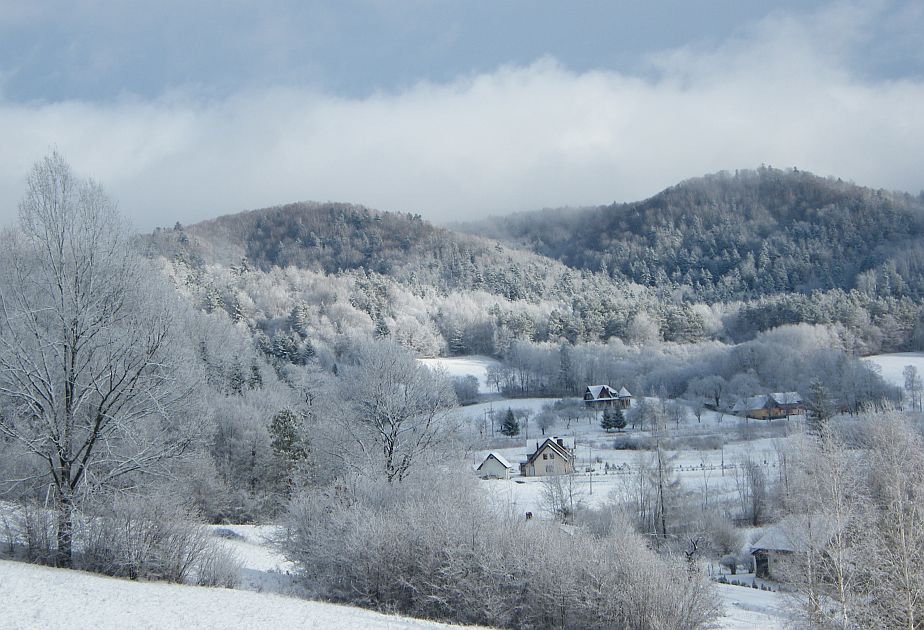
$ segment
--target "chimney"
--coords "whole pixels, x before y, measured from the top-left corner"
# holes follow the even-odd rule
[[[563,439],[561,438],[557,438],[556,440],[559,446],[564,447]]]

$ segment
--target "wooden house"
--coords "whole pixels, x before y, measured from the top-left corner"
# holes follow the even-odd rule
[[[805,414],[805,407],[800,395],[796,392],[777,392],[772,394],[752,396],[738,401],[732,408],[733,414],[756,419],[766,419],[783,418],[792,415]]]
[[[523,476],[541,476],[570,474],[574,472],[574,443],[572,438],[550,437],[540,441],[536,441],[535,451],[528,455],[527,461],[520,464],[520,471]]]
[[[781,392],[771,393],[770,396],[774,404],[774,410],[779,416],[802,415],[806,413],[805,403],[797,392],[791,391],[789,392]]]
[[[626,410],[631,404],[632,395],[625,387],[621,387],[618,391],[607,385],[591,385],[586,387],[583,397],[584,402],[589,406],[595,408],[618,407]]]
[[[476,469],[477,474],[484,479],[507,479],[515,470],[514,466],[500,454],[495,452],[490,452]]]

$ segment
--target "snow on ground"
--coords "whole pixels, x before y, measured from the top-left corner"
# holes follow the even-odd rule
[[[490,367],[500,365],[497,360],[485,356],[471,355],[471,356],[425,359],[417,359],[423,364],[433,369],[442,369],[449,377],[463,377],[469,375],[475,376],[479,383],[479,394],[491,393],[497,391],[492,387],[488,385],[487,372]]]
[[[611,492],[624,486],[631,471],[636,471],[643,460],[651,457],[650,451],[613,448],[616,442],[651,435],[646,431],[635,431],[630,428],[621,433],[607,433],[599,427],[599,415],[556,423],[543,434],[533,419],[527,425],[521,421],[521,435],[509,439],[499,433],[500,417],[508,407],[514,410],[527,410],[532,418],[556,399],[528,398],[501,400],[464,407],[460,411],[468,421],[468,429],[478,447],[471,455],[471,467],[476,468],[489,452],[498,452],[516,468],[534,449],[536,441],[550,436],[573,437],[576,443],[575,462],[577,474],[572,477],[580,500],[586,505],[597,506],[607,501]],[[702,492],[714,497],[735,491],[735,465],[745,456],[763,466],[768,477],[775,478],[779,471],[777,467],[777,438],[741,439],[749,433],[772,428],[783,435],[788,427],[795,426],[801,419],[758,421],[705,411],[699,423],[691,413],[678,430],[673,424],[668,427],[672,434],[698,441],[699,446],[667,451],[680,481],[691,491]],[[500,505],[518,513],[543,514],[543,485],[541,477],[520,477],[517,470],[510,480],[482,480],[482,487]],[[492,412],[497,416],[492,437],[490,419]]]
[[[0,560],[0,630],[36,629],[99,630],[198,628],[206,629],[303,628],[334,630],[362,628],[373,630],[422,630],[455,627],[437,623],[380,614],[353,607],[322,603],[270,594],[149,582],[137,582],[94,575],[83,572],[37,566],[19,562]]]
[[[900,387],[904,387],[904,380],[903,371],[905,366],[909,365],[913,365],[917,368],[919,375],[924,375],[924,352],[905,352],[899,353],[873,355],[865,358],[866,361],[875,365],[881,369],[881,374],[886,381],[892,384]]]
[[[783,629],[790,626],[791,622],[787,619],[786,604],[779,593],[732,585],[716,584],[718,595],[725,605],[725,616],[718,620],[718,628],[732,630],[748,630],[752,629],[769,630]]]
[[[294,565],[273,548],[272,538],[276,530],[275,526],[253,525],[218,525],[209,527],[221,543],[233,550],[242,563],[240,589],[262,592],[287,593],[292,592]],[[229,532],[233,533],[235,537],[228,537]]]

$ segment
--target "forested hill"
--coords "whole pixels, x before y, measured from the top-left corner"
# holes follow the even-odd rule
[[[924,246],[920,238],[924,229],[924,197],[872,189],[795,170],[785,171],[763,167],[757,170],[715,174],[685,181],[641,202],[591,208],[532,212],[460,227],[464,230],[512,242],[577,268],[606,271],[612,277],[654,287],[690,287],[696,299],[712,302],[754,298],[770,294],[856,288],[870,297],[924,297]]]
[[[354,271],[387,276],[410,287],[431,287],[444,293],[455,290],[482,290],[512,300],[535,301],[548,298],[572,300],[577,285],[601,283],[611,296],[616,288],[610,277],[572,271],[562,263],[482,237],[439,228],[413,214],[376,211],[352,204],[304,202],[224,216],[190,226],[156,231],[152,240],[158,253],[169,258],[180,256],[194,265],[204,264],[239,265],[244,258],[250,266],[263,271],[276,267],[292,267],[330,274]],[[623,281],[617,292],[624,295],[648,291]]]
[[[844,345],[859,354],[924,348],[924,247],[918,242],[924,227],[924,199],[877,191],[801,173],[763,170],[715,175],[685,182],[643,202],[590,209],[526,214],[481,226],[479,235],[439,228],[412,214],[381,212],[350,204],[299,203],[231,215],[189,226],[158,229],[146,240],[151,256],[163,260],[166,271],[199,309],[225,311],[234,323],[243,323],[280,356],[293,356],[293,347],[335,350],[341,333],[362,331],[393,336],[422,355],[479,353],[504,356],[516,341],[561,343],[604,342],[614,338],[636,345],[659,341],[690,343],[710,339],[739,342],[781,325],[804,323],[844,327]]]

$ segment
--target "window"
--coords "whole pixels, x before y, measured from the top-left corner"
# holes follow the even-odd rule
[[[547,454],[544,453],[543,456],[543,460],[546,460],[548,458]]]
[[[545,472],[548,473],[554,473],[555,471],[555,466],[553,465],[546,465],[545,468]]]
[[[554,453],[549,453],[549,459],[554,459]]]

